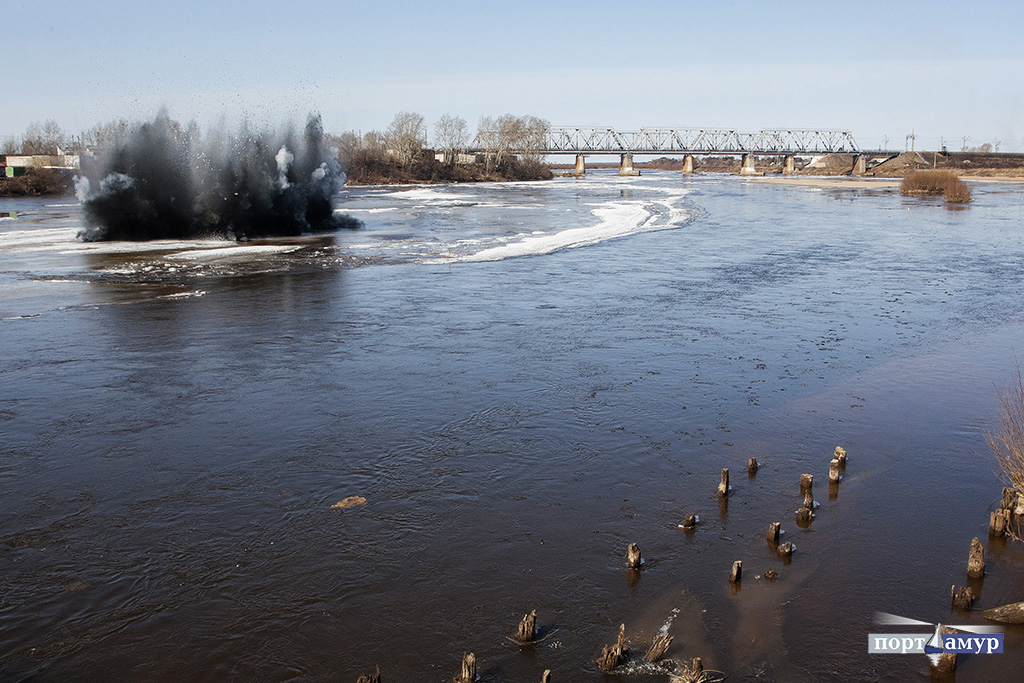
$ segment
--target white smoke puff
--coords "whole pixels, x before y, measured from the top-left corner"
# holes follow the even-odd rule
[[[279,173],[279,185],[281,189],[286,189],[290,185],[287,179],[287,173],[290,166],[294,159],[294,155],[288,150],[286,146],[282,146],[275,157]]]
[[[84,176],[76,176],[74,180],[75,194],[77,198],[80,202],[85,202],[89,196],[91,191],[90,182],[88,178]]]
[[[320,166],[314,170],[311,174],[311,178],[314,182],[322,180],[326,176],[328,172],[327,166],[326,162],[322,162]]]

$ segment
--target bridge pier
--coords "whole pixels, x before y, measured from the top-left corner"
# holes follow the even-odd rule
[[[693,155],[687,154],[684,158],[684,165],[681,173],[689,175],[694,173],[694,162]]]
[[[576,162],[574,171],[574,175],[578,177],[582,177],[586,174],[585,163],[585,155],[581,153],[576,155]]]
[[[756,175],[757,173],[754,162],[754,155],[750,153],[742,153],[742,160],[739,175]]]
[[[861,176],[865,174],[867,170],[867,159],[865,155],[858,154],[853,156],[853,166],[851,171],[851,175],[856,176]]]
[[[619,176],[640,176],[640,171],[633,168],[633,157],[632,153],[623,153],[620,158]]]
[[[785,155],[784,160],[783,175],[791,175],[795,173],[795,157],[792,155]]]

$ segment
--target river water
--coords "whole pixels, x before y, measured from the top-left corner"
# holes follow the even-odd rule
[[[84,219],[74,200],[0,199],[0,681],[352,680],[380,665],[385,681],[442,681],[458,674],[463,652],[475,652],[482,681],[538,681],[546,668],[556,681],[668,681],[665,672],[636,662],[661,628],[675,637],[667,657],[685,663],[695,656],[733,680],[839,681],[930,680],[924,655],[867,654],[869,633],[930,633],[929,623],[984,623],[949,609],[949,586],[964,585],[972,536],[987,546],[987,577],[972,584],[984,609],[1024,597],[1024,548],[986,535],[1002,487],[982,435],[999,408],[996,395],[1024,350],[1024,187],[977,183],[974,202],[962,211],[884,190],[829,190],[660,171],[626,179],[597,171],[583,180],[406,188],[345,188],[337,206],[365,222],[360,231],[323,237],[231,243],[86,244],[75,239]],[[1023,627],[1005,626],[1005,654],[961,657],[958,681],[1011,676],[1024,664]],[[593,662],[625,623],[633,663],[606,677]],[[816,518],[807,529],[795,521],[803,472],[815,475]],[[543,641],[525,648],[508,641],[524,613],[536,608]],[[844,480],[829,490],[828,463],[837,444],[850,453]],[[774,520],[798,549],[785,561],[764,538]],[[624,567],[626,545],[638,543],[646,562],[638,573]],[[877,611],[920,620],[923,626],[879,626]],[[730,468],[732,491],[724,501],[715,494],[721,468]],[[727,580],[734,559],[744,561],[739,587]],[[694,531],[679,528],[688,511],[702,520]],[[762,463],[755,476],[745,472],[749,456]]]

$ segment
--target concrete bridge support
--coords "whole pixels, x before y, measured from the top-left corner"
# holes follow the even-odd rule
[[[795,170],[795,157],[792,155],[786,155],[784,158],[783,175],[790,175],[794,174]]]
[[[633,155],[630,153],[623,153],[620,158],[620,163],[619,176],[639,176],[641,172],[633,167]]]
[[[867,170],[867,158],[863,155],[854,155],[853,160],[853,166],[851,171],[851,175],[856,176],[861,176],[865,174]]]
[[[742,154],[742,159],[740,171],[740,175],[756,175],[757,173],[754,163],[754,155],[749,153]]]
[[[694,162],[693,155],[685,155],[684,160],[684,165],[681,173],[689,175],[694,173]]]
[[[586,174],[585,163],[585,155],[581,153],[576,155],[576,162],[575,166],[574,175],[580,177],[584,176]]]

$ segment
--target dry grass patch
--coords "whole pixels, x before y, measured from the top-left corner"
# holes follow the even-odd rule
[[[919,196],[942,195],[947,202],[954,203],[965,203],[971,201],[972,193],[969,187],[954,174],[948,171],[924,170],[926,171],[910,171],[901,182],[900,189],[901,194],[907,196]]]

